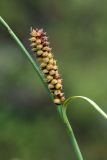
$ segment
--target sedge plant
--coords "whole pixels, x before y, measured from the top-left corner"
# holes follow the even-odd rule
[[[35,55],[37,60],[38,60],[38,65],[37,63],[27,50],[19,39],[9,26],[1,16],[0,17],[0,22],[8,31],[10,35],[14,40],[18,46],[22,51],[22,52],[26,57],[31,64],[34,69],[46,88],[49,95],[53,102],[56,106],[58,112],[60,116],[62,121],[66,127],[67,128],[71,143],[72,146],[75,153],[75,159],[78,160],[83,160],[83,157],[72,128],[67,116],[67,108],[69,104],[70,103],[74,100],[79,99],[87,101],[101,116],[107,120],[107,114],[94,102],[90,99],[86,97],[82,96],[73,96],[66,98],[65,97],[62,88],[62,80],[58,70],[58,66],[57,65],[56,60],[52,52],[52,50],[49,46],[48,38],[43,30],[44,29],[33,29],[31,28],[30,36],[29,40],[31,41],[31,46],[33,51]]]

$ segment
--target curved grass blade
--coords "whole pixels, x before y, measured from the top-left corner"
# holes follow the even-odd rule
[[[107,119],[107,115],[95,102],[88,98],[83,96],[73,96],[71,97],[70,97],[65,101],[63,107],[63,111],[64,109],[66,113],[66,110],[69,103],[73,100],[78,99],[76,98],[82,99],[90,103],[95,110],[99,112],[97,113],[99,113],[106,119]]]

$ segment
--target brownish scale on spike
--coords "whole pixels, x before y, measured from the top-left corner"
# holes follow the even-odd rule
[[[51,53],[52,48],[49,47],[48,37],[46,36],[46,32],[43,31],[43,29],[39,29],[37,28],[35,29],[31,29],[31,34],[30,32],[31,37],[30,38],[32,50],[36,56],[40,65],[40,67],[44,75],[46,82],[48,83],[48,87],[50,91],[54,98],[54,103],[58,105],[63,103],[65,100],[64,93],[62,91],[62,80],[58,71],[58,67],[56,63],[56,61],[52,52]]]

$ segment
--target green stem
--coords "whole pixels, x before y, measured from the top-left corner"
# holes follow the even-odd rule
[[[30,55],[24,46],[19,39],[12,30],[7,23],[6,23],[2,17],[0,17],[0,22],[5,26],[3,27],[7,27],[6,28],[10,34],[12,38],[16,41],[17,44],[26,56],[27,58],[33,66],[37,73],[40,78],[43,79],[43,77],[39,70],[39,69],[35,62]]]
[[[67,117],[66,112],[66,111],[62,109],[64,107],[60,105],[58,108],[57,108],[61,118],[63,121],[67,129],[70,139],[72,145],[76,156],[76,160],[83,160],[83,158],[78,144],[75,136],[72,128]]]
[[[52,95],[51,95],[46,83],[45,82],[44,77],[39,68],[33,59],[30,54],[26,49],[22,43],[16,35],[9,26],[0,15],[0,21],[3,25],[8,31],[11,36],[15,41],[16,43],[23,52],[25,56],[26,56],[28,60],[32,65],[34,69],[38,75],[45,86],[48,91],[50,97],[53,99]]]

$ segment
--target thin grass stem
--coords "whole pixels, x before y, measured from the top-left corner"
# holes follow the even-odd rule
[[[57,109],[59,113],[60,117],[64,123],[67,129],[67,131],[69,135],[71,144],[75,153],[76,160],[83,160],[82,153],[81,152],[78,144],[75,136],[72,128],[70,123],[69,122],[68,118],[67,117],[66,112],[63,112],[62,108],[63,110],[63,106],[61,105],[57,107]]]
[[[13,31],[1,16],[0,17],[0,21],[3,25],[8,31],[11,36],[15,41],[16,43],[22,51],[22,52],[26,57],[28,60],[32,65],[34,69],[43,83],[45,86],[48,92],[50,97],[53,99],[53,96],[51,95],[46,83],[44,79],[44,77],[38,66],[35,62],[30,54],[19,39]]]

